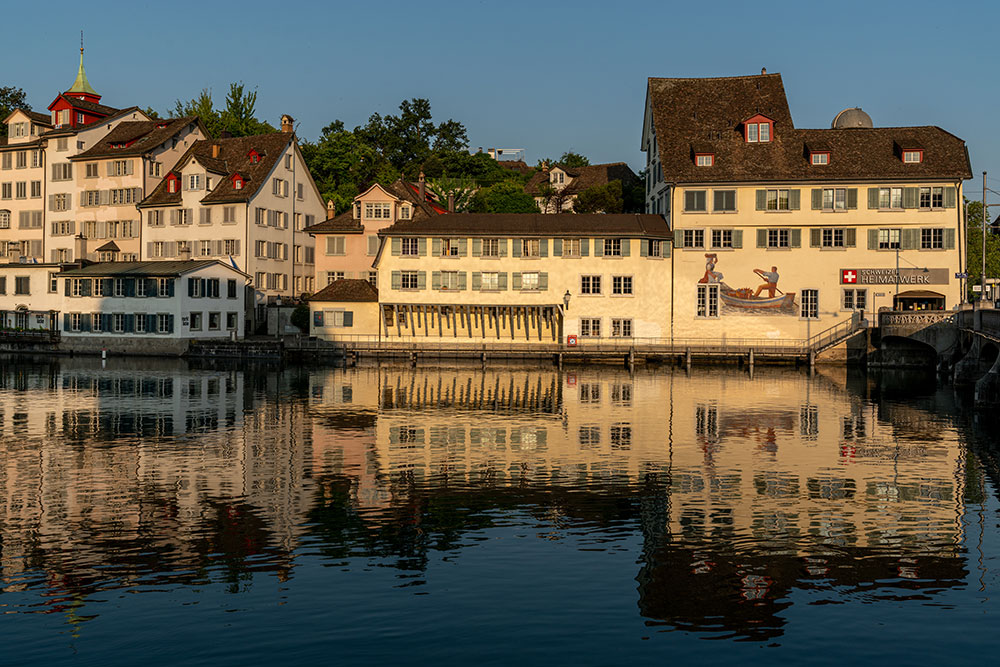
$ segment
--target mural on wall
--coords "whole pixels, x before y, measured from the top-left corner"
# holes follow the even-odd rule
[[[740,314],[797,314],[797,306],[794,292],[786,292],[778,287],[780,277],[777,266],[771,266],[769,270],[758,268],[752,269],[757,278],[757,286],[733,288],[723,280],[723,273],[717,269],[718,261],[718,253],[706,253],[706,272],[698,282],[702,284],[719,284],[719,296],[723,306],[721,310],[725,313]]]

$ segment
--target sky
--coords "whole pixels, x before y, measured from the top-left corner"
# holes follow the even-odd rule
[[[837,111],[858,105],[871,115],[876,126],[937,125],[967,141],[975,179],[966,183],[967,197],[981,198],[983,170],[990,172],[988,186],[1000,193],[1000,134],[995,127],[1000,103],[994,35],[1000,15],[1000,2],[940,2],[910,1],[767,2],[575,1],[436,2],[429,0],[362,2],[93,2],[82,12],[78,3],[48,2],[22,30],[5,30],[0,85],[23,87],[33,108],[43,109],[74,81],[78,62],[80,30],[85,31],[85,65],[91,83],[111,106],[151,106],[162,113],[207,87],[221,108],[230,82],[241,81],[258,92],[257,116],[277,126],[283,112],[296,118],[298,136],[315,141],[324,126],[339,118],[349,129],[363,124],[372,113],[395,113],[402,99],[429,98],[436,122],[452,118],[465,124],[472,148],[524,148],[529,165],[571,150],[586,155],[593,163],[625,161],[637,170],[645,164],[639,145],[647,77],[716,77],[781,72],[795,127],[828,127]]]

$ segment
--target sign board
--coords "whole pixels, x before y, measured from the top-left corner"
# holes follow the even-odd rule
[[[975,292],[981,292],[982,290],[982,286],[980,285],[973,285],[972,287],[972,291]]]
[[[961,272],[957,272],[956,274],[955,272],[955,278],[958,279],[966,279],[969,277],[968,273]]]
[[[897,269],[891,268],[858,268],[856,269],[840,269],[841,284],[848,285],[893,285],[898,284],[902,286],[927,285],[949,285],[949,273],[947,269],[941,268],[900,268],[897,275]]]
[[[577,385],[577,376],[574,372],[567,375],[567,385],[572,387]]]
[[[570,346],[577,346],[578,342],[578,336],[576,335],[568,335],[567,338],[567,345]]]

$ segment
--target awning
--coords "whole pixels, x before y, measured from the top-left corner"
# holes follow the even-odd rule
[[[895,298],[910,298],[914,299],[945,298],[942,294],[933,291],[925,290],[910,290],[898,294]]]

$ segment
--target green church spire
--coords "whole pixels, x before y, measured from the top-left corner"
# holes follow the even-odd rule
[[[80,62],[77,76],[72,86],[66,93],[83,93],[97,96],[98,94],[92,87],[88,81],[83,62],[83,54],[84,50],[83,43],[83,34],[81,30]]]

